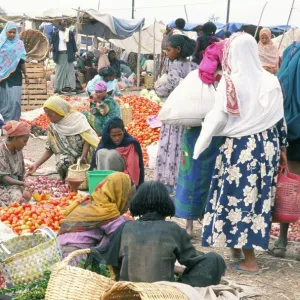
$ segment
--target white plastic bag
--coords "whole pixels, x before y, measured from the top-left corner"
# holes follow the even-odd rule
[[[200,126],[207,113],[214,107],[215,97],[215,90],[213,86],[204,84],[200,79],[198,74],[198,70],[194,70],[180,83],[167,99],[159,114],[159,118],[163,123],[171,125],[179,125],[195,127]]]
[[[147,146],[147,153],[149,157],[149,168],[154,169],[156,166],[156,161],[158,152],[159,142],[155,142]]]
[[[0,222],[0,243],[4,242],[12,238],[17,237],[17,233],[16,235],[11,228],[7,225],[4,223]]]

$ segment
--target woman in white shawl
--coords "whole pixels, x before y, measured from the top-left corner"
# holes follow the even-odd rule
[[[247,34],[240,33],[232,36],[228,41],[224,49],[223,68],[223,77],[219,85],[214,109],[209,112],[203,124],[202,131],[194,149],[194,159],[209,145],[213,136],[225,136],[226,140],[220,149],[220,154],[217,158],[205,212],[202,242],[203,246],[222,247],[231,248],[234,255],[239,259],[244,253],[245,259],[238,264],[233,265],[234,269],[241,273],[256,274],[260,270],[255,258],[254,250],[267,250],[268,246],[271,222],[271,212],[273,207],[280,155],[284,163],[285,161],[286,129],[283,117],[283,97],[278,79],[263,69],[259,60],[258,47],[253,37]]]

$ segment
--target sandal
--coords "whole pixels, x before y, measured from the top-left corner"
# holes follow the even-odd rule
[[[239,266],[240,265],[234,264],[233,263],[232,267],[237,273],[241,274],[254,275],[258,275],[262,273],[261,270],[257,271],[258,272],[253,272],[241,269]]]
[[[276,257],[280,258],[284,258],[287,250],[286,247],[276,247],[276,246],[272,249],[268,249],[268,253],[273,256]]]

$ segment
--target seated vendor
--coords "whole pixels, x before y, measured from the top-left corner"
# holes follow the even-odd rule
[[[141,148],[139,142],[126,131],[123,121],[119,118],[116,117],[109,120],[104,128],[102,138],[93,156],[90,170],[112,170],[127,173],[136,186],[138,186],[144,182],[144,166]]]
[[[226,268],[225,263],[222,257],[216,253],[210,252],[206,254],[197,252],[190,240],[190,238],[186,231],[174,222],[166,221],[165,218],[174,216],[175,208],[166,187],[160,182],[150,181],[145,183],[140,187],[130,203],[130,211],[132,216],[139,217],[137,221],[129,221],[115,232],[106,248],[100,247],[92,248],[89,260],[104,263],[113,267],[117,280],[124,281],[140,282],[175,281],[174,272],[176,259],[182,265],[186,267],[180,279],[180,282],[198,287],[203,287],[219,284]],[[109,251],[113,247],[119,247],[114,251]]]
[[[56,160],[56,168],[62,180],[66,178],[69,166],[76,163],[79,160],[84,163],[89,163],[92,155],[93,149],[97,147],[99,139],[96,133],[89,124],[84,115],[74,110],[68,102],[57,96],[52,96],[44,104],[44,110],[51,123],[48,128],[48,137],[46,145],[46,150],[40,159],[31,166],[28,171],[28,175],[33,174],[39,166],[40,166],[50,158],[54,153]]]
[[[26,122],[10,121],[2,127],[7,140],[0,143],[0,207],[4,207],[8,206],[15,201],[30,200],[31,196],[27,190],[27,186],[24,180],[25,171],[24,160],[22,150],[26,145],[29,139],[30,130]]]
[[[118,87],[118,84],[116,79],[116,72],[113,68],[109,66],[99,71],[99,74],[94,77],[93,79],[88,82],[86,89],[86,93],[89,95],[95,93],[95,87],[97,83],[98,82],[104,80],[107,84],[107,92],[109,92],[111,97],[119,96],[121,93]]]
[[[98,81],[95,87],[95,94],[90,96],[91,98],[90,108],[90,112],[84,110],[83,113],[86,117],[89,123],[100,137],[104,128],[108,120],[114,117],[120,117],[121,113],[120,108],[117,102],[112,97],[107,94],[107,85],[105,81]]]
[[[88,52],[83,55],[78,57],[76,65],[76,70],[81,84],[84,84],[88,82],[94,78],[97,74],[97,70],[93,63],[94,55],[92,52]]]
[[[128,219],[122,215],[127,211],[130,199],[135,192],[135,188],[131,181],[129,176],[123,173],[116,172],[110,175],[103,181],[99,185],[92,194],[91,198],[85,198],[80,205],[74,202],[65,211],[66,218],[61,225],[58,237],[63,253],[63,257],[76,250],[94,247],[99,245],[103,246],[108,242],[113,232],[121,224]]]

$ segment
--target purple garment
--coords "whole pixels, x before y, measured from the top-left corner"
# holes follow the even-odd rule
[[[204,53],[203,58],[199,67],[199,76],[203,83],[208,84],[206,85],[213,84],[215,81],[215,73],[218,67],[218,65],[222,63],[223,55],[223,51],[225,43],[225,41],[220,41],[222,42],[218,42],[214,43],[208,47]]]
[[[72,232],[68,233],[60,234],[57,238],[61,246],[64,257],[68,256],[71,252],[82,249],[85,249],[98,246],[103,246],[110,240],[111,236],[116,229],[123,223],[128,219],[124,216],[120,216],[120,217],[103,226],[81,232]],[[80,260],[86,258],[86,254],[85,256],[76,257],[71,265],[77,264]]]
[[[179,164],[181,148],[181,141],[183,133],[183,126],[175,126],[163,124],[161,130],[158,153],[156,164],[156,179],[166,185],[174,187],[177,181],[177,179]],[[179,85],[181,79],[184,79],[191,71],[196,70],[198,66],[194,63],[189,61],[184,62],[178,61],[174,61],[172,64],[168,73],[168,82],[165,86],[159,87],[156,91],[158,96],[163,97],[168,97],[173,90]]]

